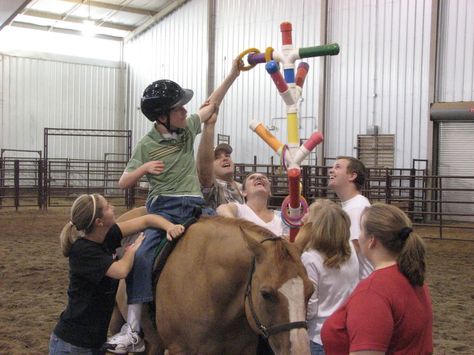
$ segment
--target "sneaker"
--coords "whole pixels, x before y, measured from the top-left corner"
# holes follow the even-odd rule
[[[105,350],[112,353],[123,354],[139,352],[145,352],[145,343],[142,337],[139,333],[132,330],[128,323],[125,323],[121,328],[120,332],[110,337],[104,345],[103,348]]]

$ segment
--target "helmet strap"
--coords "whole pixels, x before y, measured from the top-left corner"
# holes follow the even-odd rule
[[[166,118],[165,122],[161,122],[161,121],[157,119],[156,122],[163,125],[169,132],[170,133],[174,133],[179,134],[183,132],[185,130],[181,128],[171,128],[170,118],[170,114],[171,110],[167,111],[163,114],[167,117]]]

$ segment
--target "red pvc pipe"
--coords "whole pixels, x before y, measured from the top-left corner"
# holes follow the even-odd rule
[[[292,24],[289,22],[284,22],[280,24],[280,28],[282,35],[282,44],[285,45],[292,45]]]
[[[294,242],[297,234],[298,234],[299,230],[299,228],[290,228],[290,242]]]
[[[298,66],[296,76],[296,85],[302,88],[309,69],[309,65],[307,63],[303,62],[301,62]]]
[[[289,204],[291,208],[299,208],[300,206],[300,190],[299,185],[300,173],[300,169],[296,168],[291,168],[293,169],[288,169],[289,192],[290,198],[290,202]]]

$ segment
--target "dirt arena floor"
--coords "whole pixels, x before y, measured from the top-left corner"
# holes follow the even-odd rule
[[[46,212],[24,209],[18,212],[0,209],[0,355],[47,354],[49,336],[67,300],[68,270],[67,259],[61,256],[58,239],[59,232],[68,218],[66,209],[53,208]],[[471,242],[426,239],[428,254],[428,281],[432,294],[434,310],[434,340],[435,354],[474,354],[474,231],[453,230],[444,233],[444,237],[460,237],[469,238]],[[421,235],[436,237],[438,230],[424,228],[418,230]]]

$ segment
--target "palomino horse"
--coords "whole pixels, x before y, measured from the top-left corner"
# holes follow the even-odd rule
[[[258,334],[267,337],[272,348],[276,354],[309,354],[309,343],[305,319],[307,302],[314,289],[300,260],[300,250],[284,239],[275,237],[267,230],[244,220],[219,217],[202,217],[199,222],[191,226],[177,244],[162,272],[156,288],[156,318],[159,337],[149,329],[150,321],[142,319],[146,338],[149,344],[168,349],[170,354],[256,354]],[[122,287],[117,302],[123,302],[124,287]]]

